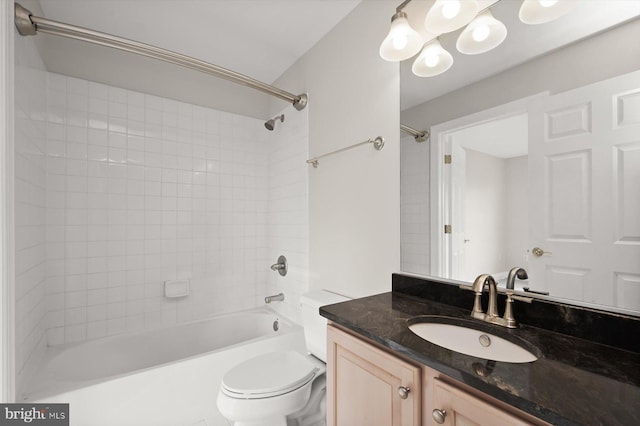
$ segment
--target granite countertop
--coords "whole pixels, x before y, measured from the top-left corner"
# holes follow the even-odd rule
[[[479,326],[496,335],[513,339],[522,339],[537,348],[538,361],[519,364],[490,361],[457,353],[425,341],[410,331],[406,319],[421,315],[438,315],[469,320],[471,305],[466,309],[396,292],[390,292],[319,308],[321,315],[336,323],[411,359],[441,372],[470,386],[554,425],[640,425],[640,354],[634,351],[625,350],[548,330],[523,324],[512,330],[475,320]],[[479,368],[485,377],[478,374]],[[628,338],[638,339],[637,335]]]

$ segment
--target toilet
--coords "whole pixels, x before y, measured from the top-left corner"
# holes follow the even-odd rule
[[[230,421],[233,426],[324,426],[326,415],[325,401],[326,385],[325,375],[326,369],[326,319],[319,315],[319,307],[348,300],[348,298],[323,290],[302,295],[300,300],[306,347],[310,354],[304,355],[295,351],[277,351],[260,355],[238,364],[224,374],[217,400],[217,406],[222,415]]]

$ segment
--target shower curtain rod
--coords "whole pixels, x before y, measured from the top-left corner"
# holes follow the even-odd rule
[[[34,35],[40,32],[69,38],[129,52],[163,61],[198,71],[258,90],[289,102],[298,110],[304,109],[309,101],[306,94],[296,95],[234,71],[185,55],[179,53],[120,37],[80,27],[35,16],[27,9],[15,2],[15,24],[21,36]]]
[[[407,133],[413,136],[417,143],[418,142],[423,142],[428,140],[429,138],[429,131],[425,130],[421,131],[414,129],[406,125],[402,124],[400,124],[400,129],[406,133]]]

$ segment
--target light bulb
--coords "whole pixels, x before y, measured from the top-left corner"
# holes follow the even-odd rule
[[[485,40],[489,37],[490,31],[489,27],[486,25],[480,25],[473,29],[472,36],[473,40],[477,42],[481,42]]]
[[[398,50],[402,50],[406,47],[408,43],[408,39],[406,35],[397,35],[397,36],[393,38],[393,45],[394,49]]]
[[[451,54],[442,47],[437,39],[426,43],[421,52],[415,60],[412,66],[412,71],[416,76],[423,77],[430,77],[438,75],[448,70],[453,65],[453,58]]]
[[[424,60],[425,65],[430,68],[436,67],[439,64],[440,60],[438,56],[434,54],[435,55],[430,55],[425,57]]]
[[[384,60],[391,61],[401,61],[409,58],[415,55],[420,49],[423,43],[422,38],[409,24],[406,13],[402,12],[398,12],[392,18],[391,26],[388,34],[383,41],[380,47],[379,54]]]
[[[519,11],[519,18],[523,23],[532,25],[550,22],[561,17],[578,5],[579,1],[575,0],[524,0]]]
[[[454,31],[462,27],[471,21],[475,17],[479,10],[479,5],[477,0],[437,0],[429,10],[425,18],[425,28],[428,33],[435,34],[441,34]]]
[[[459,14],[460,10],[460,4],[459,0],[447,0],[443,2],[441,14],[447,19],[453,19]]]
[[[477,16],[465,29],[460,35],[457,41],[456,46],[461,53],[470,55],[484,53],[500,45],[505,39],[507,34],[507,30],[504,24],[494,18],[488,9]]]

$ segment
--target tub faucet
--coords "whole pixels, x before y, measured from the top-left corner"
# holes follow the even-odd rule
[[[515,285],[516,278],[523,280],[528,279],[528,275],[525,269],[519,267],[515,267],[510,270],[508,274],[506,288],[509,290],[513,290]]]
[[[265,303],[269,304],[270,303],[273,301],[284,301],[285,295],[284,297],[284,293],[280,293],[275,295],[265,297]]]

